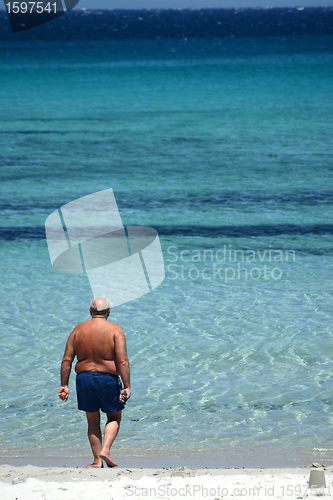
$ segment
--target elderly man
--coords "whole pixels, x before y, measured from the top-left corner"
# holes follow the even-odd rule
[[[78,409],[86,412],[88,424],[88,436],[94,458],[94,462],[86,467],[103,468],[103,460],[110,468],[118,465],[110,458],[110,448],[118,433],[124,404],[130,397],[130,371],[126,348],[126,342],[124,332],[120,326],[107,321],[110,311],[110,300],[105,297],[99,297],[91,300],[90,309],[91,319],[76,326],[70,335],[68,339],[61,367],[61,385],[58,395],[63,401],[67,401],[69,394],[68,382],[74,357],[77,356],[77,362],[75,368],[77,374],[76,382]],[[107,414],[107,420],[104,431],[104,438],[103,443],[100,425],[100,409]],[[125,387],[122,387],[119,374]]]

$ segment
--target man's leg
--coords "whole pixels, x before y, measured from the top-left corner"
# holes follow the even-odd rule
[[[88,423],[88,436],[92,451],[94,456],[94,460],[93,464],[86,466],[89,467],[102,467],[103,463],[100,457],[100,453],[102,448],[102,436],[100,426],[100,414],[99,410],[94,412],[86,412],[87,419]]]
[[[105,426],[104,433],[104,437],[103,446],[101,451],[99,455],[101,459],[103,459],[109,467],[114,467],[118,465],[111,459],[110,454],[110,449],[118,433],[121,419],[121,411],[111,413],[107,413],[107,422]]]

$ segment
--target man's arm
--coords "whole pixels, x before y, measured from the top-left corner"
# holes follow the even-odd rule
[[[115,341],[115,361],[119,371],[124,387],[124,388],[121,392],[119,400],[123,402],[122,395],[126,394],[128,400],[130,397],[130,370],[126,347],[126,343],[125,334],[120,326],[116,331],[114,339]]]
[[[63,401],[67,401],[69,395],[69,391],[68,384],[70,374],[73,360],[76,354],[74,348],[74,329],[69,337],[66,346],[63,358],[62,360],[60,373],[61,379],[61,385],[58,394]]]

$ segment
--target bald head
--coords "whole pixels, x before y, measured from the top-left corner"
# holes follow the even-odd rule
[[[106,297],[105,296],[101,296],[91,300],[90,307],[90,311],[92,316],[108,316],[110,312],[111,304],[110,300]]]

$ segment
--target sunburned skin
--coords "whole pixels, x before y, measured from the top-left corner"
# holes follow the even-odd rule
[[[95,371],[109,373],[119,375],[120,373],[117,367],[115,359],[115,336],[123,331],[120,326],[110,322],[106,321],[104,317],[97,316],[89,321],[80,324],[73,330],[73,345],[77,358],[77,362],[74,370],[78,373],[85,371]]]
[[[74,370],[78,373],[84,371],[95,371],[124,376],[122,369],[123,365],[128,365],[124,332],[120,326],[108,321],[104,316],[95,316],[90,320],[76,326],[68,339],[63,359],[63,363],[71,364],[75,356],[77,357],[77,362]]]

